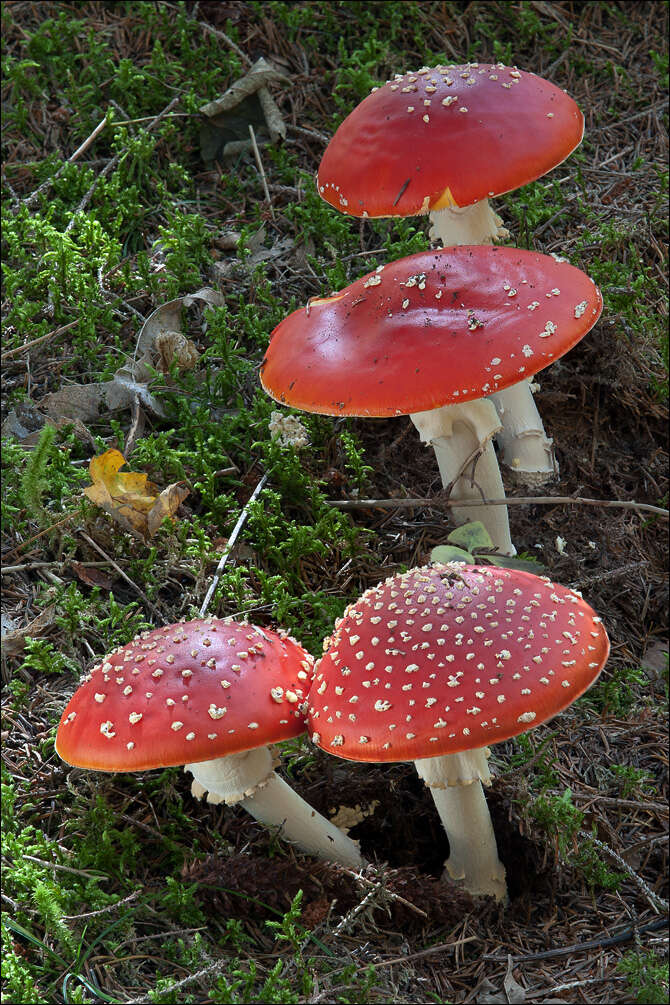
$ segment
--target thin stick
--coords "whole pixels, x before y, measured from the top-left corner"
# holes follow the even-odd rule
[[[16,348],[3,352],[3,358],[8,359],[29,350],[33,347],[66,332],[79,323],[79,319],[77,319],[29,342]]]
[[[653,909],[659,911],[661,908],[666,914],[670,905],[667,900],[658,895],[651,888],[616,851],[604,842],[585,831],[581,830],[577,833],[586,841],[589,841],[611,858],[620,868],[624,870],[640,889]]]
[[[105,116],[98,124],[93,131],[82,143],[69,158],[70,163],[74,162],[80,155],[88,149],[105,127],[107,123],[107,119]]]
[[[213,975],[224,969],[226,962],[225,960],[219,960],[200,970],[180,980],[170,984],[168,991],[171,993],[181,988],[199,980],[207,976]],[[142,997],[128,1000],[128,1005],[144,1005],[154,1001],[153,993]]]
[[[267,474],[264,474],[258,483],[251,496],[241,512],[226,545],[225,550],[220,560],[212,582],[207,592],[199,613],[201,618],[204,616],[224,568],[238,537],[241,530],[248,516],[251,504],[257,499],[267,480]]]
[[[404,964],[410,960],[422,958],[435,953],[444,951],[448,949],[456,949],[467,943],[480,940],[480,936],[473,935],[468,937],[451,942],[437,945],[428,948],[405,956],[382,961],[374,964],[375,968],[400,964]]]
[[[163,618],[157,609],[138,585],[133,582],[115,561],[108,556],[98,544],[94,541],[83,531],[79,529],[78,533],[84,540],[100,554],[133,589],[142,599],[154,616],[161,624],[165,623]]]
[[[536,953],[520,955],[512,957],[514,966],[526,962],[548,959],[585,952],[594,949],[609,947],[623,943],[634,938],[638,934],[654,931],[667,927],[667,920],[663,918],[658,918],[653,921],[641,926],[630,926],[611,936],[606,936]],[[485,955],[480,958],[485,961],[500,962],[507,962],[508,957],[499,955]]]
[[[276,219],[273,205],[272,204],[264,168],[257,143],[254,128],[250,122],[249,129],[254,155],[261,178],[266,200],[269,206],[273,221]]]
[[[18,211],[19,206],[30,208],[37,199],[54,183],[64,170],[67,164],[72,163],[91,145],[104,128],[107,123],[107,119],[105,116],[98,124],[93,131],[64,163],[60,167],[53,175],[48,178],[30,195],[20,202],[14,211]]]
[[[84,210],[91,198],[99,182],[116,167],[122,158],[126,156],[127,150],[122,153],[116,154],[96,177],[91,186],[85,194],[79,204],[66,228],[64,233],[67,234],[74,226],[80,213]],[[171,101],[151,122],[146,128],[145,132],[150,133],[163,119],[181,99],[181,95],[177,95]]]
[[[205,22],[194,19],[190,19],[202,29],[216,37],[222,39],[240,58],[244,64],[248,67],[252,66],[252,61],[244,52],[230,37],[220,30],[214,28]],[[163,3],[163,6],[181,12],[180,9],[169,3]]]
[[[604,500],[582,497],[556,496],[529,496],[482,500],[472,499],[449,499],[439,496],[432,498],[365,499],[351,500],[327,500],[328,505],[340,509],[383,508],[388,509],[433,507],[438,508],[464,505],[475,506],[535,505],[559,505],[572,504],[635,510],[653,513],[665,519],[669,518],[670,512],[666,509],[649,504],[632,501]]]

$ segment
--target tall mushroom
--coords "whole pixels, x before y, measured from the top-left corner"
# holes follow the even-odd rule
[[[451,486],[458,499],[502,498],[504,491],[491,439],[501,425],[489,396],[532,375],[566,353],[595,323],[603,306],[600,292],[583,272],[551,257],[518,249],[462,246],[419,253],[378,268],[332,296],[316,300],[285,318],[275,329],[261,368],[262,387],[276,400],[306,411],[335,415],[384,416],[410,414],[423,440],[434,445],[444,487]],[[505,506],[473,507],[466,504],[452,509],[458,522],[481,519],[500,552],[514,555]]]
[[[282,836],[313,855],[359,869],[363,863],[356,844],[299,797],[274,771],[275,761],[269,746],[305,732],[303,704],[314,660],[292,637],[249,624],[208,618],[174,625],[146,632],[124,647],[115,650],[87,675],[62,713],[55,748],[63,760],[75,766],[102,771],[141,771],[180,765],[193,774],[192,792],[197,798],[207,793],[209,803],[239,803],[262,824],[280,829]]]
[[[449,875],[473,894],[487,894],[506,901],[505,869],[500,862],[482,783],[489,784],[488,745],[517,735],[548,720],[577,699],[596,680],[608,657],[609,643],[600,621],[578,593],[523,571],[449,563],[413,569],[366,591],[343,615],[317,664],[309,696],[308,722],[315,744],[345,759],[370,762],[414,761],[418,772],[430,788],[449,840],[450,852],[446,865]]]
[[[323,155],[316,180],[320,195],[338,210],[359,217],[406,216],[429,213],[432,224],[430,239],[449,245],[488,243],[509,236],[487,200],[533,181],[561,163],[582,142],[584,117],[573,99],[546,79],[504,64],[468,64],[427,68],[395,77],[366,97],[340,125]],[[493,396],[503,427],[496,437],[505,463],[524,481],[540,485],[556,472],[554,453],[533,399],[529,382],[523,381]]]

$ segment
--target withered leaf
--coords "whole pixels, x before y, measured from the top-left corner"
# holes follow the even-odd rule
[[[112,449],[90,461],[89,472],[93,484],[84,490],[84,494],[107,513],[116,522],[126,530],[146,540],[154,535],[165,518],[174,516],[180,504],[189,493],[187,488],[179,483],[172,484],[162,491],[143,473],[119,471],[126,462],[120,451]]]

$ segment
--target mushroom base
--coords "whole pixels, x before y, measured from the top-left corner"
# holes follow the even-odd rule
[[[310,806],[275,773],[273,758],[267,746],[210,761],[186,765],[184,769],[193,773],[192,794],[198,799],[207,793],[207,801],[214,804],[224,802],[231,805],[239,802],[256,820],[270,828],[277,828],[281,837],[295,844],[309,854],[357,870],[365,865],[356,843]]]
[[[496,435],[496,441],[501,451],[501,460],[510,469],[518,483],[538,487],[557,477],[559,468],[555,456],[552,439],[546,436],[542,421],[534,401],[531,382],[525,380],[491,395],[503,427]]]
[[[450,843],[450,855],[444,867],[452,880],[461,881],[465,889],[473,895],[489,895],[506,904],[508,900],[505,869],[499,859],[494,832],[482,785],[491,783],[487,760],[489,754],[488,747],[435,758],[422,759],[415,762],[417,772],[429,787]]]
[[[428,411],[415,413],[410,416],[423,441],[431,443],[436,455],[443,486],[450,489],[455,498],[480,500],[505,498],[505,492],[492,440],[493,436],[502,428],[494,404],[488,399],[482,399],[450,405]],[[470,506],[452,506],[452,515],[459,524],[479,520],[484,524],[494,544],[502,554],[513,556],[516,552],[511,540],[507,507],[503,505],[489,506],[484,505]]]
[[[453,206],[429,212],[431,227],[429,233],[430,241],[441,242],[442,246],[491,244],[509,237],[509,232],[502,224],[502,220],[490,207],[487,198],[469,206],[463,207]]]

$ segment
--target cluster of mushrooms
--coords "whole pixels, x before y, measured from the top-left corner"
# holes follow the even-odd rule
[[[536,727],[567,707],[595,682],[607,659],[610,645],[600,620],[578,592],[518,569],[450,563],[410,569],[366,591],[339,619],[317,662],[297,641],[282,632],[230,619],[207,618],[156,629],[115,650],[87,675],[61,715],[56,750],[68,764],[100,771],[138,771],[182,764],[193,776],[192,793],[213,803],[238,804],[307,852],[357,870],[365,865],[356,842],[310,807],[278,776],[275,744],[306,732],[320,749],[347,760],[374,762],[412,761],[430,789],[449,840],[448,876],[472,893],[507,901],[506,881],[482,787],[490,783],[489,745]],[[582,339],[601,314],[602,298],[590,278],[559,257],[492,245],[508,234],[486,200],[536,179],[565,159],[583,138],[583,117],[571,97],[532,73],[496,64],[471,63],[409,72],[373,91],[340,126],[325,153],[317,176],[318,193],[337,209],[359,217],[431,214],[431,238],[444,246],[392,262],[290,315],[274,331],[261,371],[262,386],[277,401],[308,412],[367,417],[410,415],[423,441],[434,446],[443,484],[460,502],[452,511],[457,523],[481,518],[500,554],[515,555],[505,506],[468,506],[468,500],[504,497],[494,438],[503,461],[519,477],[537,485],[558,473],[554,453],[534,403],[530,380]]]

